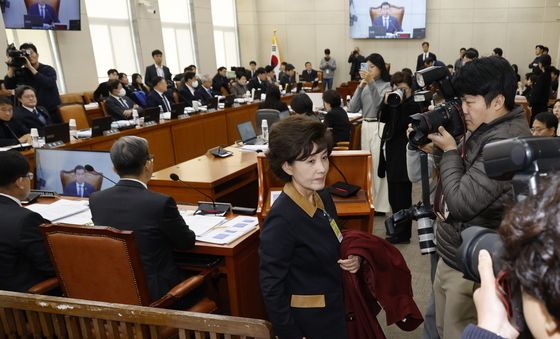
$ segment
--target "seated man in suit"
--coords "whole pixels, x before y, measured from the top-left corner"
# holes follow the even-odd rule
[[[130,230],[134,233],[139,250],[144,271],[152,300],[156,300],[181,281],[181,275],[174,261],[172,251],[176,249],[186,250],[193,247],[195,240],[195,234],[186,224],[179,212],[174,198],[147,190],[147,183],[152,175],[154,158],[150,154],[147,140],[134,136],[126,136],[116,140],[111,149],[111,158],[115,170],[121,179],[114,187],[93,194],[90,198],[90,206],[94,225],[109,226],[124,230]]]
[[[47,222],[38,214],[22,206],[20,201],[26,198],[30,191],[30,187],[33,174],[29,172],[29,165],[25,157],[18,152],[12,151],[0,152],[0,216],[0,275],[0,290],[20,292],[25,292],[34,285],[55,275],[49,256],[44,246],[44,242],[38,227],[43,223]]]
[[[190,71],[185,73],[181,82],[181,85],[179,89],[179,93],[182,100],[188,107],[192,107],[192,100],[196,101],[199,100],[196,90],[199,86],[198,80],[196,78],[196,74]]]
[[[39,16],[41,17],[44,25],[52,26],[55,23],[59,22],[58,16],[54,8],[46,3],[46,0],[39,0],[29,7],[28,11],[28,15]]]
[[[212,87],[214,91],[223,95],[226,95],[230,93],[229,85],[229,81],[227,77],[226,76],[227,72],[227,68],[222,66],[223,67],[218,68],[216,75],[213,78],[212,83]]]
[[[202,105],[207,105],[209,99],[215,96],[216,94],[212,89],[212,79],[209,74],[205,74],[200,77],[200,79],[201,85],[196,88],[196,94]]]
[[[264,68],[261,67],[256,70],[256,76],[252,79],[250,80],[248,84],[248,88],[250,91],[260,89],[262,93],[266,93],[266,90],[269,84],[267,80],[267,76]],[[259,99],[261,98],[256,98]]]
[[[100,83],[97,88],[94,92],[93,94],[94,100],[99,102],[102,101],[109,96],[109,91],[107,86],[109,81],[114,80],[118,80],[118,76],[119,72],[115,69],[109,69],[107,72],[108,78],[109,79],[105,82]]]
[[[110,94],[106,100],[107,114],[112,117],[113,121],[122,120],[128,120],[133,118],[133,110],[135,109],[141,112],[142,108],[139,105],[135,104],[130,98],[126,96],[126,91],[119,80],[110,80],[108,83],[108,89]]]
[[[312,65],[309,61],[305,63],[305,68],[302,72],[300,76],[299,80],[305,82],[312,82],[316,80],[317,80],[318,75],[317,71],[312,68]]]
[[[68,196],[83,197],[89,197],[92,193],[96,191],[92,185],[85,181],[85,169],[83,165],[78,165],[74,167],[75,180],[67,184],[63,189],[63,194]]]
[[[282,89],[286,90],[289,86],[292,87],[295,85],[296,81],[295,67],[291,64],[287,64],[285,67],[285,71],[281,77],[280,78],[280,84]]]
[[[21,143],[31,143],[31,137],[28,131],[17,121],[13,117],[13,109],[12,102],[9,97],[4,96],[0,96],[0,147],[5,146],[17,145]]]
[[[152,57],[155,63],[146,67],[145,75],[144,79],[145,83],[149,85],[153,84],[156,77],[162,77],[167,81],[171,83],[172,75],[168,67],[162,64],[163,60],[163,54],[161,50],[157,49],[152,52]]]
[[[166,79],[161,77],[157,76],[152,84],[152,89],[147,97],[147,107],[160,107],[165,112],[171,112],[171,99],[168,94],[167,89],[167,83]]]
[[[18,122],[21,126],[25,128],[26,132],[29,133],[31,128],[35,128],[39,130],[43,129],[46,126],[52,124],[50,116],[47,110],[41,106],[37,106],[37,99],[35,90],[31,86],[23,85],[16,88],[15,95],[21,106],[16,107],[14,110],[14,120]]]
[[[373,22],[373,26],[380,26],[385,27],[387,33],[391,33],[393,34],[397,32],[401,32],[402,30],[401,25],[397,18],[389,14],[390,8],[390,4],[387,2],[383,2],[381,5],[381,15],[376,17]]]

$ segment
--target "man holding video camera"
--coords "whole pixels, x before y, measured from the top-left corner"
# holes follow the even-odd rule
[[[19,51],[14,48],[8,48],[8,70],[5,79],[5,85],[7,89],[14,89],[20,85],[27,85],[33,87],[36,92],[38,105],[46,108],[53,122],[61,122],[58,110],[61,101],[56,81],[57,77],[55,69],[51,66],[40,63],[36,46],[31,43],[25,43],[20,46]]]
[[[482,156],[483,146],[489,142],[519,136],[530,136],[530,130],[522,107],[515,105],[516,79],[509,62],[501,57],[494,56],[475,60],[463,66],[453,80],[453,87],[462,100],[463,117],[468,132],[458,145],[453,136],[440,126],[437,133],[429,134],[428,138],[434,142],[434,154],[439,168],[440,178],[434,202],[434,210],[438,216],[437,251],[441,258],[438,262],[434,284],[434,290],[436,305],[436,322],[440,338],[459,338],[464,328],[476,320],[476,312],[473,301],[473,282],[464,279],[456,264],[456,254],[461,242],[461,231],[474,225],[495,229],[499,226],[504,210],[504,203],[510,196],[510,181],[500,181],[489,178],[485,171]]]

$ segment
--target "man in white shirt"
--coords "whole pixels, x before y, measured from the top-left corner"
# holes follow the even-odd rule
[[[163,54],[161,50],[157,49],[152,52],[152,57],[154,61],[154,64],[146,67],[145,78],[144,76],[145,83],[149,86],[153,86],[153,82],[155,78],[159,76],[163,78],[167,81],[171,83],[171,79],[172,75],[168,67],[163,64]]]
[[[85,181],[85,169],[83,165],[78,165],[74,168],[75,180],[67,184],[63,189],[63,194],[69,196],[84,197],[88,197],[96,190],[93,186]]]

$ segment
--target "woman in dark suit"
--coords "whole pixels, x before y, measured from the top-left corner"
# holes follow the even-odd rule
[[[281,101],[281,96],[279,87],[273,85],[267,86],[266,95],[266,99],[259,104],[259,109],[273,109],[277,110],[281,112],[289,110],[287,104]]]
[[[538,113],[547,111],[548,100],[551,93],[551,57],[546,54],[539,57],[539,67],[542,72],[538,77],[536,81],[533,85],[528,101],[531,108],[531,124]]]
[[[276,176],[286,182],[282,192],[272,206],[265,221],[260,237],[260,284],[268,314],[277,338],[333,338],[342,339],[347,338],[341,269],[354,273],[358,271],[362,259],[354,255],[340,260],[339,249],[342,238],[337,222],[336,210],[329,192],[324,190],[329,164],[329,155],[332,149],[332,141],[324,124],[302,116],[292,116],[273,125],[270,132],[268,157],[271,169]]]
[[[393,108],[387,104],[387,95],[385,95],[384,105],[381,112],[380,121],[385,123],[382,138],[382,150],[384,145],[385,152],[381,152],[379,171],[386,172],[388,184],[388,192],[389,202],[394,213],[412,206],[412,183],[409,181],[406,166],[406,148],[408,141],[406,133],[408,124],[410,123],[410,115],[421,112],[421,108],[414,100],[412,94],[412,79],[409,73],[397,72],[391,76],[391,85],[394,90],[400,89],[403,94],[401,104]],[[406,243],[410,242],[412,224],[410,220],[400,224],[396,234],[388,239],[391,243]]]

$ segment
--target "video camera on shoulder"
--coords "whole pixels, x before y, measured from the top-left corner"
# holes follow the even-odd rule
[[[16,68],[20,68],[24,66],[27,62],[26,58],[30,56],[32,54],[27,50],[18,50],[13,43],[8,46],[8,47],[6,51],[7,56],[11,59],[8,63],[8,66]]]
[[[432,87],[437,88],[437,93],[446,100],[444,103],[427,112],[411,115],[413,132],[410,133],[409,138],[411,147],[417,148],[430,142],[428,138],[428,134],[437,132],[438,128],[442,125],[453,137],[458,137],[464,134],[466,130],[461,106],[461,102],[451,83],[451,78],[447,67],[439,66],[432,66],[416,72],[415,76],[417,84],[424,89],[414,92],[414,100],[417,102],[424,102],[432,99],[432,92],[426,89]],[[397,93],[393,92],[388,95],[393,95],[395,104],[397,101],[396,97]]]
[[[511,180],[513,195],[514,199],[519,202],[530,196],[537,194],[540,180],[551,172],[560,170],[560,138],[554,137],[525,137],[502,140],[490,143],[484,146],[483,153],[485,172],[491,178],[499,180]],[[480,276],[478,270],[478,257],[480,250],[485,249],[492,255],[493,269],[499,285],[498,290],[501,294],[501,299],[509,313],[510,319],[519,330],[523,330],[525,326],[521,306],[521,294],[517,287],[512,285],[504,273],[503,260],[504,249],[502,240],[495,230],[477,226],[472,226],[467,228],[461,233],[462,243],[457,253],[456,260],[456,266],[464,273],[464,278],[476,282],[480,282]]]

